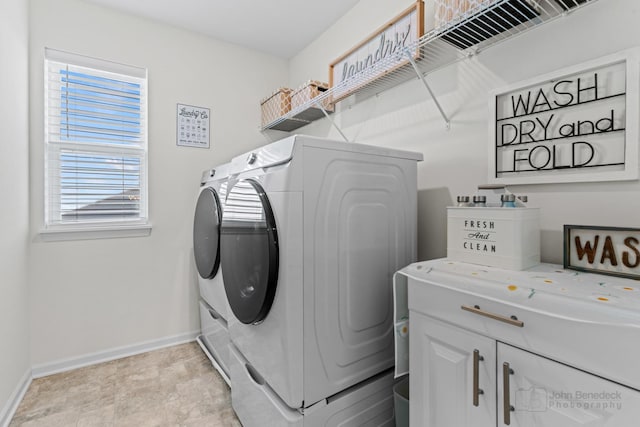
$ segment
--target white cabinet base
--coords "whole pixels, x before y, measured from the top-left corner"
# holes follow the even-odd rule
[[[422,427],[631,427],[640,426],[640,286],[637,281],[562,270],[560,266],[540,265],[528,271],[510,271],[455,262],[444,259],[412,264],[396,274],[406,276],[411,325],[409,350],[411,394],[410,414],[411,426]]]

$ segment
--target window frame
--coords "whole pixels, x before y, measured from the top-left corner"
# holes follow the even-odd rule
[[[43,155],[44,186],[43,197],[44,207],[40,235],[43,240],[68,240],[102,238],[147,236],[152,231],[149,217],[148,152],[148,76],[147,69],[48,48],[45,48],[43,85],[44,115]],[[97,144],[86,141],[56,141],[50,134],[50,109],[57,108],[50,105],[53,100],[49,94],[49,63],[67,64],[71,66],[87,68],[96,71],[95,76],[103,76],[115,73],[123,78],[136,80],[140,85],[140,141],[138,145]],[[81,155],[129,155],[140,159],[138,176],[140,204],[138,214],[132,218],[65,221],[60,218],[54,218],[52,211],[61,212],[62,201],[60,192],[51,191],[56,186],[60,186],[61,174],[51,171],[60,161],[60,153],[66,149]]]

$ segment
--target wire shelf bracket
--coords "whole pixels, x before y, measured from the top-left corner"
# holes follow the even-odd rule
[[[329,114],[319,101],[316,101],[315,104],[317,108],[319,108],[326,117],[330,122],[333,127],[335,128],[345,141],[346,142],[350,142],[349,140]]]
[[[408,59],[415,71],[417,75],[427,90],[439,111],[445,122],[446,129],[450,130],[451,126],[451,122],[432,90],[423,74],[420,70],[415,60],[409,50],[405,50],[405,53]]]

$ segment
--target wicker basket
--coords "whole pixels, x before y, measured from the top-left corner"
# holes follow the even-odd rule
[[[307,103],[327,90],[328,90],[328,84],[323,82],[313,80],[309,80],[297,89],[291,94],[291,109],[294,110],[298,107]],[[329,112],[333,111],[333,105],[329,102],[329,98],[325,98],[322,102],[322,106],[324,110]],[[312,107],[317,108],[316,104],[311,106]]]
[[[261,101],[262,128],[273,122],[291,110],[291,94],[292,90],[288,88],[279,88],[268,97]]]
[[[435,0],[436,9],[435,18],[435,28],[443,32],[442,39],[463,50],[478,44],[512,28],[516,27],[540,15],[541,9],[536,0],[508,0],[498,3],[494,0]],[[451,28],[447,26],[453,24]]]
[[[461,15],[477,7],[483,3],[488,3],[492,0],[435,0],[435,28],[438,28],[452,21]]]

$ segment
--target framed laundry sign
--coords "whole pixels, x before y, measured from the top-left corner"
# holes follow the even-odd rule
[[[329,66],[329,88],[334,88],[332,102],[336,102],[348,96],[359,88],[385,75],[399,67],[406,65],[408,60],[398,60],[398,55],[406,55],[406,49],[411,48],[410,54],[417,60],[421,51],[416,47],[412,47],[424,33],[424,0],[419,0],[413,5],[389,21],[360,43],[332,62]]]
[[[640,279],[640,229],[612,227],[575,225],[564,225],[564,268],[636,279]]]
[[[494,183],[515,184],[603,181],[638,179],[638,126],[640,111],[639,104],[640,54],[637,48],[608,56],[503,88],[492,93],[490,97],[489,168],[489,182]]]
[[[210,148],[210,111],[208,108],[192,106],[184,104],[177,104],[176,131],[177,135],[177,145],[182,146],[202,148]]]

